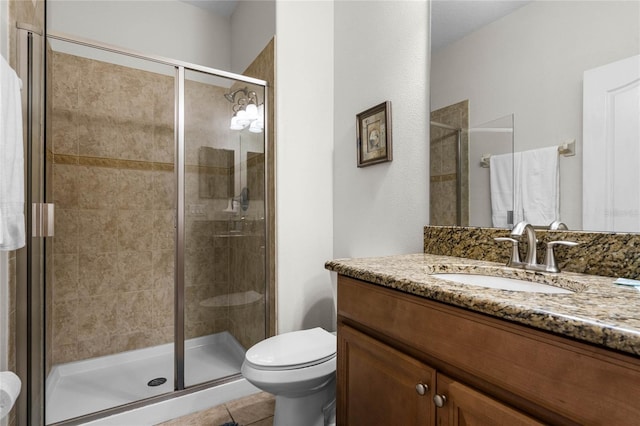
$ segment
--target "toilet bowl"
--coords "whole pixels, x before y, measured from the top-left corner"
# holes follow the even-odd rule
[[[276,396],[274,419],[274,426],[322,426],[331,424],[330,416],[335,404],[336,336],[321,328],[310,329],[286,333],[269,338],[256,344],[247,351],[241,369],[243,376],[256,387]]]

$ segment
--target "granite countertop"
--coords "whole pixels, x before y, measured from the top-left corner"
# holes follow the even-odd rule
[[[425,254],[411,254],[384,257],[329,260],[325,265],[326,269],[351,277],[419,296],[536,328],[640,357],[640,291],[633,287],[613,285],[614,278],[567,272],[556,274],[529,271],[506,267],[504,264],[456,257]],[[568,294],[554,294],[511,291],[459,284],[432,277],[430,274],[464,272],[525,279],[568,289],[575,292]]]

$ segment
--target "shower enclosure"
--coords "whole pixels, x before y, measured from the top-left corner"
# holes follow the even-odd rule
[[[55,205],[54,236],[44,240],[41,266],[32,261],[30,310],[44,312],[39,324],[31,323],[28,340],[44,342],[31,365],[32,376],[40,375],[44,413],[32,413],[32,418],[43,417],[46,424],[78,423],[152,401],[238,378],[245,350],[268,335],[269,304],[265,114],[267,89],[265,81],[62,36],[51,35],[46,38],[46,111],[44,147],[38,148],[35,138],[31,154],[45,159],[30,172],[43,192],[44,202]],[[37,378],[29,382],[36,390]]]

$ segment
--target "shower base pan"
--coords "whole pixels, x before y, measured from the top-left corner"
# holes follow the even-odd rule
[[[174,345],[172,343],[54,366],[46,381],[46,423],[50,424],[155,396],[172,392],[174,388]],[[239,373],[244,358],[245,350],[230,333],[225,332],[196,338],[185,341],[185,387],[233,375]]]

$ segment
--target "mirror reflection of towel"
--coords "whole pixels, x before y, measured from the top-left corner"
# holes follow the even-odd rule
[[[514,222],[509,221],[509,212],[514,210],[514,164],[516,155],[510,154],[491,155],[490,160],[490,186],[492,217],[492,222],[494,227],[503,228],[511,228]]]
[[[547,226],[554,221],[559,219],[559,159],[557,146],[544,148],[522,152],[521,169],[521,181],[522,207],[525,221],[534,225]]]
[[[509,154],[495,155],[490,156],[490,175],[492,214],[493,227],[510,228],[516,223],[525,220],[533,225],[547,226],[554,221],[559,219],[559,163],[557,146]],[[513,222],[508,220],[508,211],[513,211]]]

